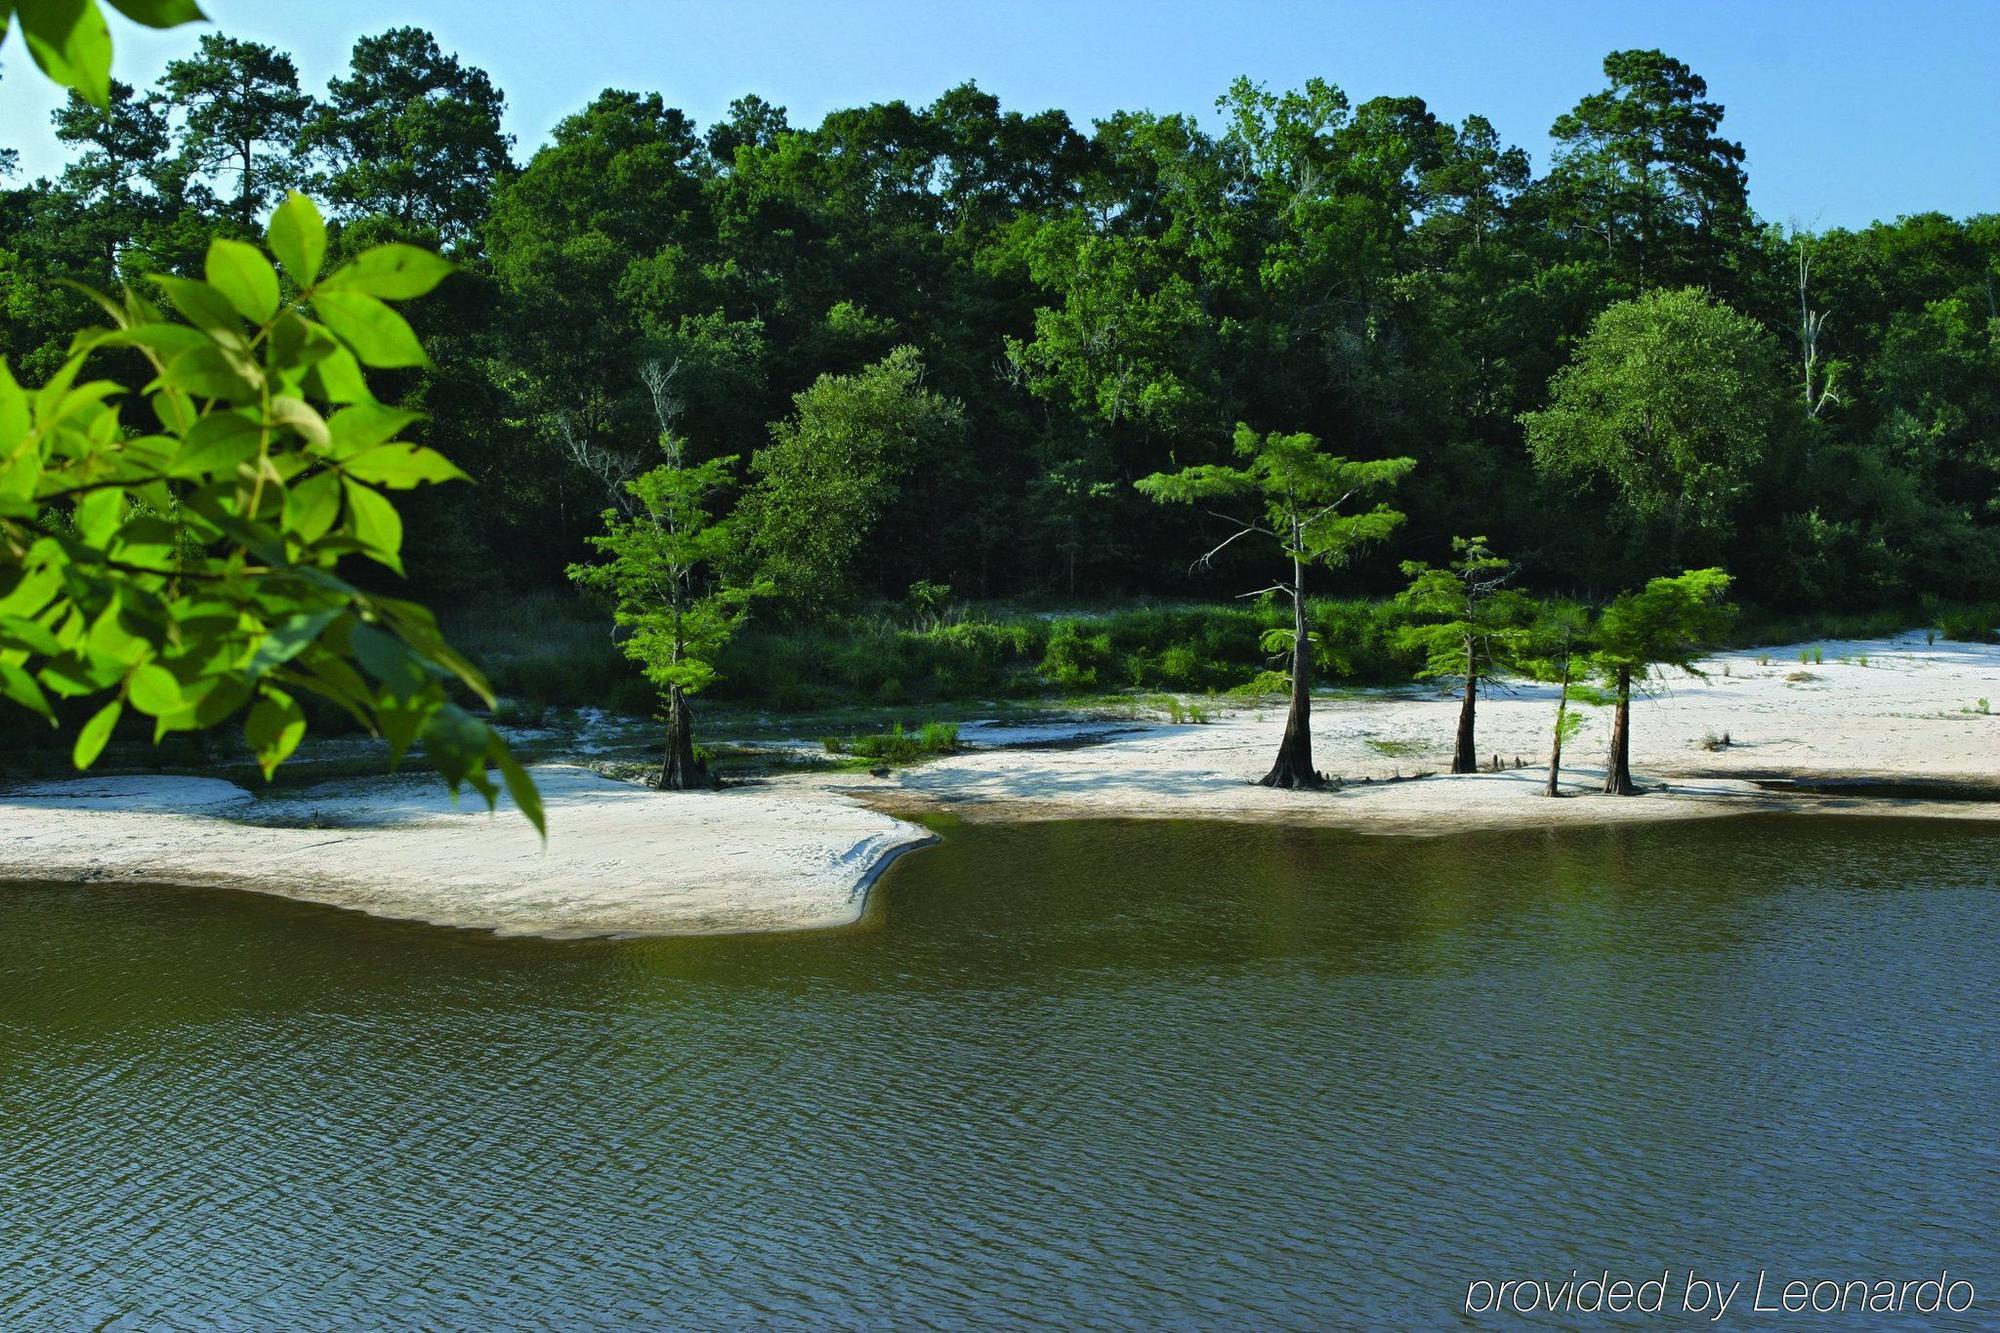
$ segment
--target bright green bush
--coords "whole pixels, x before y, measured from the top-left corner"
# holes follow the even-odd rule
[[[1114,661],[1110,635],[1106,633],[1087,633],[1082,622],[1074,619],[1063,619],[1052,624],[1040,671],[1041,675],[1052,684],[1060,688],[1076,690],[1093,688],[1099,685],[1100,675]]]

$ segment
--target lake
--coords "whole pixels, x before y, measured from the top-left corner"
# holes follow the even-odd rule
[[[1985,1320],[2000,1304],[2000,833],[1973,823],[1761,816],[1678,824],[1400,838],[1246,825],[1114,822],[957,826],[886,874],[860,927],[807,935],[566,943],[502,940],[221,891],[0,885],[0,1328],[815,1326],[1444,1324],[1459,1321],[1472,1281],[1580,1277],[1705,1278],[1971,1279]]]

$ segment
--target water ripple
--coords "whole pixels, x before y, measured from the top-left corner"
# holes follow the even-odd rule
[[[814,936],[564,944],[500,941],[226,894],[14,886],[0,899],[0,1328],[138,1329],[1136,1326],[1302,1328],[1450,1323],[1470,1278],[1601,1271],[1924,1277],[1946,1266],[2000,1298],[1991,1237],[2000,1233],[2000,973],[1993,834],[1966,824],[1759,819],[1680,826],[1404,840],[1204,825],[1097,824],[965,829],[896,867],[863,928]]]

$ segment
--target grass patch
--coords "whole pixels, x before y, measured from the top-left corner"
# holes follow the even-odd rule
[[[1996,634],[1996,625],[2000,625],[2000,609],[1990,605],[1976,605],[1944,610],[1936,616],[1935,627],[1944,639],[1953,641],[1989,644],[2000,641],[2000,634]]]
[[[1414,758],[1428,752],[1428,747],[1419,742],[1404,740],[1369,738],[1364,743],[1376,753],[1391,758]]]
[[[1150,694],[1146,695],[1126,696],[1121,702],[1123,715],[1136,719],[1159,714],[1174,725],[1204,725],[1212,721],[1209,712],[1199,704],[1170,694]]]
[[[890,731],[844,737],[834,736],[822,737],[822,745],[829,754],[855,757],[891,763],[910,763],[921,759],[954,752],[958,747],[959,728],[957,723],[932,721],[915,731],[907,730],[902,722],[895,723]]]

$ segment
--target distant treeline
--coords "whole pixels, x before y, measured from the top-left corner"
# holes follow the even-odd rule
[[[664,416],[697,459],[741,455],[745,522],[771,526],[767,555],[811,545],[784,496],[838,492],[842,578],[797,605],[896,597],[923,580],[968,596],[1224,595],[1243,580],[1189,569],[1205,516],[1151,505],[1130,483],[1152,472],[1228,458],[1234,426],[1313,433],[1346,457],[1418,460],[1397,500],[1410,522],[1351,575],[1355,593],[1393,586],[1400,558],[1440,559],[1454,534],[1481,533],[1521,563],[1523,585],[1594,597],[1675,566],[1726,565],[1741,596],[1770,608],[1853,608],[2000,593],[2000,345],[1995,298],[2000,218],[1920,215],[1855,231],[1792,233],[1751,213],[1742,158],[1701,78],[1657,51],[1608,56],[1605,85],[1558,120],[1546,175],[1480,116],[1445,124],[1414,96],[1351,103],[1328,83],[1276,94],[1241,80],[1218,101],[1219,119],[1120,112],[1084,130],[1058,111],[1012,112],[969,83],[920,108],[897,101],[834,112],[809,129],[755,95],[706,128],[653,94],[605,90],[517,164],[492,81],[408,27],[357,42],[349,71],[312,96],[281,52],[212,35],[146,92],[118,86],[109,116],[75,102],[54,117],[73,158],[61,175],[0,193],[0,345],[27,384],[46,376],[92,308],[57,277],[103,286],[153,269],[196,272],[212,231],[252,233],[285,188],[305,188],[340,218],[339,251],[394,238],[441,245],[464,270],[411,312],[436,367],[402,374],[394,390],[430,413],[428,437],[479,481],[415,499],[408,542],[427,596],[558,587],[608,504],[604,477],[646,459]],[[1693,529],[1634,520],[1605,481],[1548,476],[1533,465],[1520,418],[1548,406],[1550,382],[1600,312],[1645,292],[1692,287],[1750,316],[1768,335],[1751,368],[1778,402],[1763,443]]]

